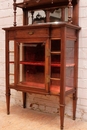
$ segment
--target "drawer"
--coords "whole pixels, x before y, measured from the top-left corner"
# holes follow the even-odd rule
[[[45,29],[43,28],[39,29],[31,29],[21,30],[17,30],[16,33],[15,37],[18,38],[28,38],[37,37],[35,38],[40,37],[48,37],[49,35],[49,31],[46,27]]]

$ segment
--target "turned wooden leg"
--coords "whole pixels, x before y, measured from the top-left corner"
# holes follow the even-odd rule
[[[76,91],[73,95],[73,120],[77,119],[76,118],[76,110],[77,100],[77,96]]]
[[[65,109],[65,105],[61,104],[60,105],[60,129],[63,130],[64,126],[64,117]]]
[[[26,108],[26,94],[27,93],[23,92],[23,108]]]
[[[7,110],[7,114],[10,114],[10,88],[6,93],[6,100]]]

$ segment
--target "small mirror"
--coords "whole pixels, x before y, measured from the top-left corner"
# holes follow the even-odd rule
[[[50,22],[56,22],[61,21],[61,9],[57,9],[52,12],[50,12]]]
[[[29,12],[29,16],[28,14],[29,18],[29,24],[45,23],[48,22],[55,22],[66,21],[67,23],[68,19],[68,8],[60,8],[56,9],[53,9],[49,11],[48,10],[46,11],[41,10]]]

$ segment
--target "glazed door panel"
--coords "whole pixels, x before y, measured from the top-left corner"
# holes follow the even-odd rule
[[[48,92],[48,84],[50,84],[46,82],[47,80],[47,75],[48,71],[46,71],[48,67],[48,65],[47,65],[49,61],[46,55],[46,50],[48,46],[48,40],[46,41],[30,42],[25,42],[25,43],[20,42],[16,42],[16,64],[17,74],[15,78],[16,78],[16,80],[17,88],[21,88],[22,89],[26,88],[28,90],[32,90],[32,89],[36,91],[40,90],[46,92]]]
[[[8,63],[9,69],[8,67],[9,71],[9,78],[8,76],[9,80],[9,86],[14,86],[15,82],[15,75],[14,77],[15,73],[15,45],[14,40],[10,40],[8,44],[9,48],[8,46]]]

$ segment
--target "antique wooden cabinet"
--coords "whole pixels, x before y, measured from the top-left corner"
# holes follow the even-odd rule
[[[78,25],[78,0],[31,0],[24,0],[24,1],[20,3],[16,3],[16,0],[14,0],[14,27],[4,28],[5,32],[6,42],[6,92],[7,110],[7,114],[11,113],[10,112],[10,89],[14,89],[20,91],[22,91],[23,95],[23,106],[25,109],[26,105],[26,93],[35,93],[47,95],[52,95],[59,96],[60,102],[60,126],[61,130],[63,130],[64,120],[65,101],[65,97],[70,94],[72,94],[73,100],[73,119],[75,119],[76,112],[77,92],[77,77],[78,55],[78,32],[80,28]],[[23,25],[21,26],[17,26],[16,19],[16,8],[22,8],[23,12]],[[44,10],[45,14],[45,18],[41,23],[41,16],[40,18],[38,14],[39,23],[36,22],[33,16],[35,10],[40,10],[40,9]],[[50,13],[57,9],[56,13],[59,10],[60,8],[61,16],[59,20],[57,17],[57,22],[53,21],[51,23],[50,17]],[[28,13],[31,13],[32,24],[29,24],[28,19]],[[66,15],[65,13],[66,7],[68,10],[68,17],[66,22],[65,20]]]

